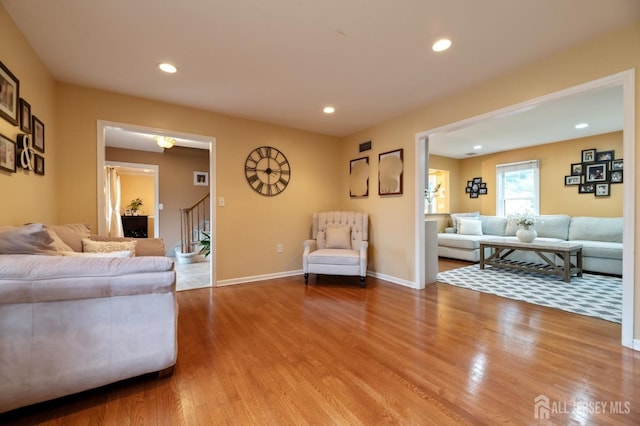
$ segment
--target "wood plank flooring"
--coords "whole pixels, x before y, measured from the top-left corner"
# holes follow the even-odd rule
[[[165,379],[146,376],[0,415],[0,424],[101,425],[322,425],[541,424],[534,416],[534,399],[540,395],[548,396],[550,413],[546,424],[640,424],[640,354],[620,346],[621,325],[441,284],[429,285],[423,292],[368,278],[366,290],[359,288],[358,278],[312,277],[307,288],[301,276],[250,284],[179,292],[179,356],[174,375]],[[464,266],[461,262],[440,260],[441,270]]]

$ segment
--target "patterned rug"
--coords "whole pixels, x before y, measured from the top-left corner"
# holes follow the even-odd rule
[[[555,308],[574,313],[598,318],[621,324],[622,295],[622,279],[618,277],[613,277],[589,274],[584,273],[582,277],[572,277],[570,283],[565,283],[560,277],[528,272],[489,267],[483,270],[479,270],[479,264],[473,265],[444,272],[438,273],[437,281],[443,283],[539,305]]]

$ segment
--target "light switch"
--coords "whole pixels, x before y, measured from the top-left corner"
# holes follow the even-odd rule
[[[219,197],[218,204],[220,207],[224,207],[225,205],[225,201],[224,197]]]

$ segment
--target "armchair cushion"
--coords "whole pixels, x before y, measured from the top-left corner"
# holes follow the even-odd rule
[[[328,226],[326,229],[326,249],[351,249],[351,227],[347,225],[348,226]]]

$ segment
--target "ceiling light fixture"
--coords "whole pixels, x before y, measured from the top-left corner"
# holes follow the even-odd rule
[[[175,139],[164,136],[155,136],[154,139],[158,145],[159,146],[166,149],[172,148],[175,144],[176,143]]]
[[[444,38],[435,42],[432,46],[432,50],[435,52],[441,52],[446,50],[449,49],[452,44],[451,40]]]
[[[169,63],[160,63],[158,66],[161,71],[172,74],[177,72],[177,68],[173,65]]]
[[[323,112],[327,114],[331,114],[335,112],[335,108],[330,106],[328,106],[323,109]]]
[[[583,129],[588,127],[590,125],[587,123],[580,123],[574,126],[576,127],[574,128],[579,129]]]

